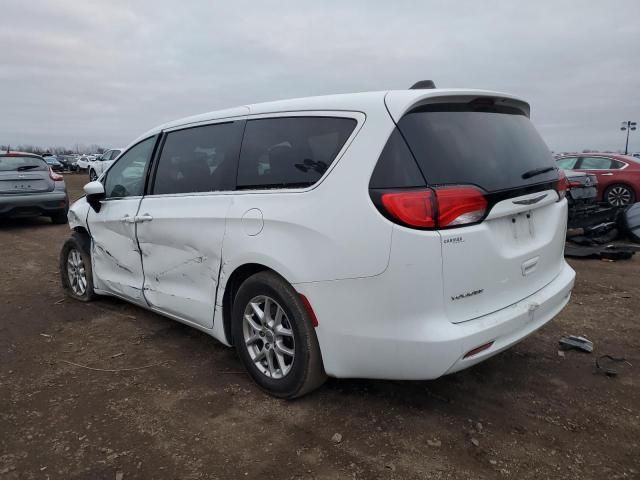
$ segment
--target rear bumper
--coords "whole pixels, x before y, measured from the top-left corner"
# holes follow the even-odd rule
[[[454,324],[441,314],[432,315],[423,303],[421,312],[417,313],[415,308],[403,311],[408,299],[398,303],[381,293],[376,284],[381,278],[357,279],[342,282],[322,282],[295,285],[296,289],[308,297],[319,319],[318,336],[326,372],[331,376],[407,380],[422,380],[431,379],[472,366],[508,348],[534,332],[555,317],[569,301],[576,274],[567,263],[563,261],[563,267],[555,279],[534,294],[508,307],[470,321]],[[491,348],[465,360],[464,355],[470,350],[493,341]],[[338,307],[329,305],[328,302],[338,303]]]
[[[0,196],[0,217],[21,217],[43,215],[49,215],[68,210],[69,203],[66,191],[62,190],[55,190],[51,192],[27,194],[22,195],[16,194]]]

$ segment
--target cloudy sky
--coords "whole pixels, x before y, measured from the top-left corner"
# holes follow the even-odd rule
[[[640,0],[499,1],[274,1],[152,0],[3,0],[0,34],[0,144],[72,145],[97,143],[106,146],[122,146],[146,130],[168,120],[225,107],[291,97],[360,91],[406,88],[419,79],[433,78],[438,86],[494,89],[524,96],[532,105],[532,118],[553,151],[623,148],[622,120],[640,120]],[[631,137],[631,150],[640,151],[640,131]]]

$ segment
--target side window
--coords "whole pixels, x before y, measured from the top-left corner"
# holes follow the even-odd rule
[[[556,161],[559,168],[566,169],[571,170],[569,169],[574,169],[577,162],[577,157],[569,157],[565,158],[562,158]]]
[[[238,121],[189,128],[168,133],[163,146],[155,176],[153,190],[153,194],[167,194],[205,192],[227,190],[232,190],[235,185],[235,178],[244,122]]]
[[[112,151],[110,150],[108,151],[103,153],[98,159],[100,161],[106,161],[110,159]]]
[[[108,171],[108,175],[104,181],[106,198],[116,198],[142,195],[144,190],[145,172],[155,143],[156,137],[150,137],[129,149]]]
[[[419,169],[404,139],[398,130],[395,128],[382,152],[371,177],[369,187],[374,189],[395,188],[404,188],[425,186],[425,182]]]
[[[598,157],[582,157],[580,168],[583,169],[611,169],[611,160],[606,158]]]
[[[611,169],[620,169],[626,165],[622,162],[615,160],[611,160]]]
[[[237,179],[237,189],[261,188],[296,188],[310,186],[317,182],[327,170],[354,129],[357,123],[355,119],[331,117],[281,117],[251,120],[247,122],[240,157]]]

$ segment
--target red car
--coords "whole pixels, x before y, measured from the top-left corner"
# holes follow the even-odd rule
[[[598,181],[597,187],[598,191],[597,201],[606,202],[612,206],[624,206],[635,203],[640,193],[640,160],[633,157],[618,154],[592,153],[583,153],[581,154],[569,154],[558,157],[556,161],[559,167],[566,170],[572,170],[595,174]]]

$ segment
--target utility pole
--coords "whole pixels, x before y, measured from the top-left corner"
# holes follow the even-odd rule
[[[621,125],[621,130],[626,132],[625,155],[629,154],[628,153],[629,133],[631,131],[635,131],[637,127],[637,122],[631,121],[623,121]]]

